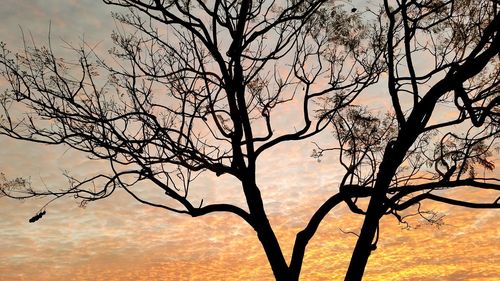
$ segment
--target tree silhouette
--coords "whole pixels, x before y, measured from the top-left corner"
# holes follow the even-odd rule
[[[388,20],[387,39],[387,50],[384,55],[388,68],[388,87],[397,126],[397,133],[387,138],[381,158],[368,156],[370,162],[375,162],[376,169],[371,169],[368,184],[372,189],[370,201],[346,277],[347,280],[361,280],[365,266],[371,251],[375,249],[378,232],[378,223],[383,214],[392,214],[404,221],[400,212],[424,200],[432,200],[448,204],[472,208],[499,208],[499,197],[494,197],[488,202],[476,203],[461,199],[448,198],[442,190],[463,187],[500,190],[499,177],[486,178],[478,176],[477,169],[493,170],[495,164],[487,158],[492,155],[492,147],[498,144],[500,125],[499,66],[500,36],[499,32],[500,20],[497,1],[403,1],[394,8],[384,1],[384,8]],[[348,145],[356,156],[350,158],[362,166],[365,148]],[[438,116],[445,106],[454,111],[453,117]],[[430,66],[418,66],[417,59],[431,58]],[[363,179],[358,182],[365,186],[368,182]],[[370,154],[378,151],[369,147]]]
[[[365,215],[345,280],[361,280],[370,253],[375,250],[379,235],[379,221],[385,215],[394,215],[401,223],[406,223],[406,218],[416,214],[431,222],[439,222],[440,217],[433,212],[422,209],[420,202],[428,200],[470,208],[500,208],[498,193],[487,193],[500,190],[500,181],[498,177],[480,176],[479,169],[493,171],[495,166],[491,159],[500,136],[499,55],[500,50],[498,1],[403,1],[394,2],[384,1],[384,17],[380,20],[385,24],[386,46],[384,60],[387,67],[387,79],[388,91],[392,104],[391,111],[377,116],[359,107],[350,108],[343,114],[338,114],[333,120],[342,162],[346,172],[341,186],[371,191],[368,207],[363,210],[353,202],[347,202],[352,210]],[[471,202],[469,198],[464,199],[448,197],[445,191],[458,188],[473,188],[484,191],[492,200],[487,202]],[[320,156],[325,150],[320,148],[315,154]]]
[[[24,52],[13,54],[2,45],[0,59],[2,74],[12,87],[1,95],[2,114],[0,133],[21,140],[67,146],[109,163],[110,171],[81,180],[68,175],[70,186],[63,190],[40,190],[25,184],[20,188],[1,188],[3,195],[15,198],[75,196],[84,204],[108,197],[117,189],[122,189],[144,204],[195,217],[217,212],[228,212],[239,216],[255,230],[277,280],[298,280],[306,247],[328,212],[344,201],[354,213],[364,214],[364,220],[345,280],[361,280],[370,253],[377,248],[380,218],[392,214],[401,221],[416,213],[432,222],[436,220],[435,214],[420,208],[420,201],[431,200],[472,208],[499,208],[498,197],[483,204],[446,197],[446,189],[469,187],[498,191],[499,178],[478,176],[478,168],[494,170],[490,158],[498,141],[499,119],[498,73],[498,4],[494,1],[402,1],[392,8],[386,0],[381,9],[367,11],[335,4],[325,0],[263,1],[217,1],[103,0],[107,4],[125,7],[129,13],[114,13],[114,18],[123,25],[111,35],[116,47],[109,51],[114,61],[99,58],[87,44],[74,49],[78,59],[73,62],[56,57],[51,47],[40,47],[25,39]],[[262,153],[276,146],[311,137],[332,127],[339,146],[324,148],[319,143],[312,156],[319,158],[329,150],[336,150],[346,171],[336,193],[320,205],[304,229],[297,233],[290,262],[286,261],[265,210],[256,175],[257,160]],[[229,176],[240,181],[246,206],[224,203],[213,204],[189,198],[191,183],[202,173]],[[388,93],[393,107],[386,113],[379,113],[358,103],[356,98],[368,87],[387,75]],[[298,123],[287,129],[276,127],[281,117],[277,109],[300,102]],[[137,187],[141,183],[170,199],[159,203],[145,198]],[[456,113],[450,120],[436,117],[442,106]],[[45,214],[45,208],[31,219],[35,221]],[[369,196],[369,205],[365,209],[360,202]],[[424,65],[418,63],[421,57],[430,61]]]

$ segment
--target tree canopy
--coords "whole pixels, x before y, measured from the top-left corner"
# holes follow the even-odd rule
[[[408,217],[418,215],[430,222],[439,222],[439,216],[421,206],[421,202],[428,200],[470,208],[500,208],[498,193],[500,180],[493,160],[498,153],[500,123],[498,5],[496,1],[463,0],[435,1],[384,1],[379,8],[353,6],[325,0],[263,1],[217,1],[103,0],[106,4],[124,7],[128,12],[112,14],[121,25],[111,36],[115,47],[109,51],[110,58],[99,57],[87,44],[73,48],[77,59],[70,60],[57,57],[51,45],[40,47],[26,38],[23,52],[12,53],[2,43],[0,56],[1,74],[11,87],[1,95],[0,133],[16,139],[69,147],[109,163],[109,170],[83,179],[68,176],[70,183],[66,189],[47,190],[29,186],[25,183],[1,186],[3,195],[15,198],[75,196],[83,204],[109,197],[120,188],[144,204],[195,217],[218,212],[229,212],[241,218],[255,230],[277,280],[298,280],[307,245],[328,213],[337,205],[345,203],[351,211],[364,217],[345,280],[361,280],[370,253],[378,247],[380,219],[389,214],[405,224]],[[329,134],[335,146],[315,142],[312,156],[320,160],[327,153],[334,153],[345,172],[335,193],[319,205],[308,224],[297,234],[290,261],[286,260],[267,214],[256,172],[259,157],[271,148],[310,138],[320,134]],[[245,205],[207,202],[190,197],[191,183],[205,173],[231,177],[240,183]],[[472,188],[492,193],[490,202],[477,202],[448,196],[447,189]],[[383,84],[380,98],[388,97],[390,108],[378,109],[363,103],[361,96]],[[159,202],[150,200],[142,196],[139,183],[169,199]],[[294,108],[294,119],[282,114],[281,108]],[[31,219],[35,222],[45,214],[45,207]]]

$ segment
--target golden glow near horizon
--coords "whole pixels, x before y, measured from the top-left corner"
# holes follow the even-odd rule
[[[122,192],[117,192],[111,198],[93,203],[84,209],[78,207],[76,202],[69,198],[54,203],[47,211],[46,217],[32,225],[27,221],[47,200],[19,201],[0,199],[0,280],[264,280],[274,280],[263,250],[253,230],[239,218],[228,214],[216,214],[198,218],[170,213],[140,204]],[[370,258],[364,280],[498,280],[500,276],[500,221],[496,210],[473,210],[428,203],[424,207],[445,215],[443,226],[424,225],[418,218],[410,219],[414,229],[406,230],[393,218],[387,217],[382,221],[380,243]],[[309,140],[288,146],[282,146],[265,155],[259,163],[259,179],[271,223],[275,228],[286,257],[289,258],[295,235],[307,222],[313,212],[335,189],[340,177],[333,165],[336,157],[328,156],[320,163],[309,157],[313,148]],[[94,0],[65,1],[61,0],[37,1],[4,0],[0,14],[0,41],[6,41],[13,50],[19,48],[20,24],[25,31],[31,30],[35,37],[44,40],[50,21],[56,39],[62,38],[78,42],[82,34],[88,39],[106,46],[113,26],[108,7]],[[99,165],[70,150],[20,142],[0,137],[0,171],[11,177],[30,177],[33,183],[42,186],[65,185],[62,170],[67,169],[80,176],[99,169]],[[358,231],[363,218],[352,214],[343,206],[338,206],[328,215],[307,248],[300,280],[343,280],[356,238],[351,232]],[[206,177],[196,183],[202,189],[209,190],[213,200],[231,199],[231,181],[221,178]],[[480,199],[473,191],[465,189],[454,193],[456,197]],[[366,95],[363,99],[375,99],[374,95]]]

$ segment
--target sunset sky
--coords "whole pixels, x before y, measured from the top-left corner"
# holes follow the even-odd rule
[[[0,281],[14,280],[274,280],[262,247],[250,226],[234,215],[216,214],[198,218],[175,214],[140,204],[124,192],[118,191],[110,198],[92,203],[81,209],[73,198],[58,199],[47,210],[47,215],[37,223],[27,222],[49,199],[18,201],[0,198]],[[429,203],[424,206],[445,215],[445,225],[440,227],[425,225],[407,231],[393,218],[387,217],[382,221],[380,242],[369,260],[364,280],[500,280],[500,223],[498,210],[474,210]],[[342,175],[333,155],[327,155],[320,163],[310,157],[313,146],[310,140],[280,146],[266,153],[258,163],[258,176],[269,217],[288,260],[296,233],[303,228],[319,205],[335,192]],[[53,47],[64,54],[64,41],[77,44],[84,39],[105,55],[111,45],[110,34],[115,25],[110,13],[114,8],[95,0],[2,0],[0,11],[0,39],[12,50],[22,49],[21,29],[41,44],[46,44],[50,25]],[[0,136],[0,171],[9,178],[22,177],[29,178],[34,185],[52,187],[67,185],[63,172],[67,170],[76,176],[85,177],[102,168],[104,164],[91,161],[82,154],[63,147],[53,147],[16,141]],[[301,280],[343,280],[356,239],[354,235],[342,233],[350,231],[358,232],[363,217],[351,214],[343,205],[332,210],[307,248]],[[196,187],[205,191],[212,200],[241,201],[237,183],[226,177],[205,176],[196,181]],[[361,100],[383,106],[387,100],[370,91]],[[484,195],[465,189],[465,197],[480,201]],[[328,145],[329,137],[327,132],[315,139]],[[0,81],[0,91],[5,88],[4,82]],[[494,176],[500,177],[498,167]],[[384,89],[382,84],[377,89]]]

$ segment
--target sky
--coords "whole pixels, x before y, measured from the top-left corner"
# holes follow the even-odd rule
[[[197,218],[172,213],[142,205],[123,192],[117,192],[108,199],[89,204],[86,208],[80,208],[75,200],[68,198],[53,202],[43,219],[33,224],[27,222],[47,200],[16,201],[0,198],[0,280],[274,280],[263,251],[253,230],[240,219],[230,214],[218,214]],[[384,218],[381,227],[381,239],[367,266],[365,280],[494,280],[500,278],[500,222],[497,211],[472,210],[427,203],[426,207],[445,215],[445,225],[440,227],[424,225],[407,231],[392,218]],[[320,163],[310,157],[313,146],[309,140],[274,149],[263,156],[259,163],[258,176],[268,213],[287,258],[290,254],[295,233],[303,227],[319,204],[332,194],[342,175],[340,170],[333,165],[335,158],[327,155]],[[82,39],[98,45],[104,54],[110,45],[110,34],[114,26],[110,13],[112,9],[99,1],[87,0],[3,0],[0,12],[0,38],[12,51],[21,49],[21,29],[41,42],[46,42],[50,24],[53,44],[63,52],[64,42],[79,43]],[[21,177],[29,178],[34,185],[55,187],[67,184],[62,174],[67,170],[74,175],[83,177],[101,169],[103,164],[88,160],[83,154],[63,148],[19,142],[0,136],[0,170],[10,178]],[[350,214],[345,207],[341,206],[334,209],[322,223],[318,232],[308,246],[301,280],[342,280],[355,242],[355,236],[342,232],[357,231],[362,221],[361,217]],[[235,200],[237,184],[226,178],[204,177],[195,184],[208,190],[213,198]],[[482,195],[468,190],[467,196],[480,200]],[[364,99],[375,102],[375,96],[368,94]]]

